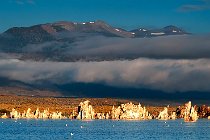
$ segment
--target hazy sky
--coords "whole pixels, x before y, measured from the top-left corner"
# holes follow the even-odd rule
[[[210,31],[209,24],[210,26],[210,0],[1,0],[0,5],[0,33],[11,27],[16,26],[28,26],[41,23],[51,22],[63,20],[74,21],[88,21],[100,19],[105,21],[115,26],[124,28],[129,30],[130,29],[141,27],[155,28],[162,27],[168,25],[175,25],[185,29],[186,30],[193,33],[209,33]]]

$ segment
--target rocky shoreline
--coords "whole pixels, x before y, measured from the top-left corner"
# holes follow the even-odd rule
[[[188,122],[195,122],[199,118],[206,118],[210,119],[210,107],[204,105],[200,106],[192,105],[191,101],[183,105],[177,106],[143,106],[138,102],[134,100],[122,99],[98,98],[61,98],[41,97],[19,96],[0,96],[0,118],[30,119],[92,119],[113,119],[136,120],[144,120],[157,119],[162,120],[177,119],[182,118]]]

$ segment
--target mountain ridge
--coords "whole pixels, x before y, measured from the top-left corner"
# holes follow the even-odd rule
[[[75,32],[85,32],[90,33],[94,31],[99,33],[103,31],[108,31],[113,34],[114,34],[119,37],[142,37],[144,36],[139,36],[134,33],[138,31],[143,32],[145,32],[144,37],[151,37],[155,36],[155,35],[150,34],[153,32],[156,33],[165,32],[165,34],[156,34],[156,37],[157,36],[164,35],[172,35],[189,34],[189,33],[178,27],[173,25],[166,26],[162,28],[158,29],[152,29],[140,28],[129,30],[124,29],[122,28],[114,27],[101,20],[97,20],[95,21],[85,22],[81,22],[61,21],[56,21],[58,22],[39,24],[27,27],[14,27],[10,28],[4,32],[3,33],[3,34],[6,33],[12,34],[10,33],[15,33],[16,30],[22,31],[26,30],[25,31],[29,30],[31,32],[36,31],[33,29],[37,29],[39,28],[50,34],[52,34],[64,31]],[[169,33],[171,34],[166,34]]]
[[[164,36],[183,35],[190,34],[185,31],[173,25],[171,25],[158,29],[152,29],[140,28],[129,31],[121,28],[114,27],[101,20],[96,20],[98,21],[80,22],[60,21],[51,23],[39,24],[27,27],[14,27],[7,30],[0,35],[0,53],[10,53],[21,54],[21,60],[28,60],[43,61],[47,60],[58,61],[76,61],[80,60],[91,61],[112,60],[125,58],[121,56],[113,56],[109,52],[109,56],[98,56],[84,54],[76,54],[72,52],[73,49],[77,49],[79,47],[75,47],[82,42],[89,41],[93,42],[92,46],[96,46],[99,47],[104,45],[98,42],[105,40],[102,38],[98,39],[98,37],[103,37],[106,39],[118,38],[122,39],[145,38],[150,38]],[[126,56],[126,59],[131,59],[139,57],[134,54],[132,55]],[[95,44],[95,41],[99,43],[99,45]],[[108,42],[104,42],[105,44]]]

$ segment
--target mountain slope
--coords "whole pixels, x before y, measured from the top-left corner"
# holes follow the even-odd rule
[[[27,42],[28,43],[39,43],[44,41],[48,41],[58,39],[55,37],[61,33],[69,33],[74,34],[83,33],[89,35],[100,35],[110,37],[123,37],[128,38],[145,37],[149,37],[167,35],[179,35],[188,34],[185,31],[175,26],[170,25],[165,27],[161,29],[146,29],[142,28],[136,29],[129,31],[124,30],[124,29],[112,27],[112,26],[102,21],[98,20],[99,21],[89,22],[78,23],[76,22],[68,22],[64,21],[52,23],[42,24],[29,27],[15,27],[11,28],[4,32],[1,36],[13,37],[13,39],[16,39],[23,44]]]
[[[93,22],[84,22],[80,23],[76,22],[70,22],[62,21],[53,23],[49,23],[36,25],[29,27],[14,27],[9,29],[0,35],[0,53],[16,54],[20,55],[20,59],[29,60],[27,59],[38,61],[42,60],[61,61],[77,61],[82,59],[86,61],[98,61],[105,60],[121,59],[121,56],[117,57],[115,54],[109,53],[109,55],[102,56],[98,57],[98,55],[94,56],[83,54],[78,56],[78,55],[73,53],[72,50],[80,48],[81,43],[88,42],[85,44],[88,48],[88,44],[91,40],[91,46],[96,47],[101,47],[99,43],[105,39],[99,37],[103,37],[111,41],[117,38],[125,39],[134,38],[143,38],[148,37],[148,38],[161,36],[176,35],[183,35],[188,33],[181,29],[175,26],[169,26],[159,29],[150,29],[152,30],[141,28],[128,31],[120,28],[116,28],[102,21],[98,20]],[[125,59],[130,58],[132,59],[140,56],[131,55],[133,56],[128,55]],[[99,44],[95,43],[93,42],[98,42]],[[80,50],[85,50],[81,48]]]
[[[154,29],[150,30],[143,28],[135,29],[130,31],[133,32],[135,35],[135,37],[154,37],[159,36],[174,35],[179,35],[190,34],[181,29],[175,26],[171,25],[169,26],[167,26],[161,29]]]

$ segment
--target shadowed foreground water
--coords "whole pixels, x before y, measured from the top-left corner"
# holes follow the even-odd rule
[[[18,120],[4,119],[0,119],[0,139],[15,139],[22,140],[20,139],[29,140],[37,140],[41,139],[47,140],[58,139],[56,140],[68,139],[72,139],[77,140],[81,139],[110,140],[116,140],[149,139],[163,139],[167,140],[176,139],[184,139],[199,140],[203,139],[210,140],[210,120],[205,119],[201,119],[194,123],[184,123],[182,119],[177,120],[163,121],[154,120],[148,121],[128,121],[96,120],[89,121],[69,120]]]

